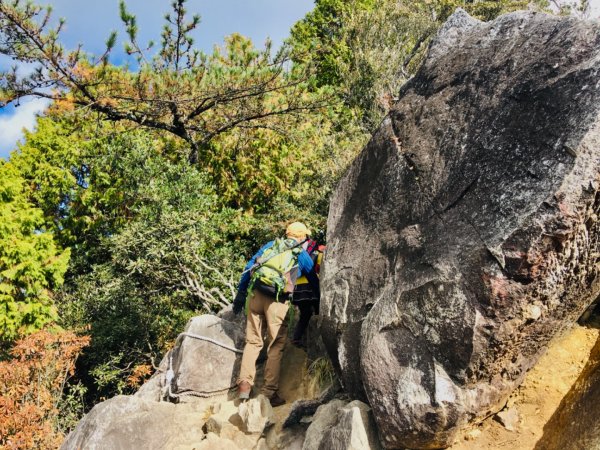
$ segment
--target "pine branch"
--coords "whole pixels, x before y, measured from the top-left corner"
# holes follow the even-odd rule
[[[109,35],[104,53],[94,60],[102,64],[96,67],[84,55],[80,47],[67,54],[58,40],[64,21],[55,29],[48,29],[50,11],[28,4],[24,6],[14,0],[9,3],[0,0],[0,51],[19,61],[33,62],[39,65],[34,74],[22,78],[15,70],[0,74],[0,107],[29,96],[67,102],[83,111],[93,111],[110,121],[123,121],[171,133],[190,144],[189,161],[197,164],[200,150],[207,149],[213,139],[242,125],[247,129],[268,129],[277,132],[285,127],[268,121],[293,117],[326,107],[329,100],[306,92],[306,83],[310,76],[309,67],[302,73],[293,74],[286,67],[289,61],[289,52],[284,48],[272,59],[269,45],[263,50],[257,51],[248,40],[238,35],[227,38],[225,50],[217,50],[209,57],[193,49],[189,33],[199,25],[199,15],[186,22],[185,0],[173,0],[173,15],[167,15],[162,48],[151,64],[146,62],[144,53],[137,42],[137,25],[135,17],[128,12],[124,2],[120,2],[120,15],[129,38],[129,54],[138,58],[141,65],[137,73],[130,73],[127,68],[108,65],[108,58],[116,43],[116,31]]]

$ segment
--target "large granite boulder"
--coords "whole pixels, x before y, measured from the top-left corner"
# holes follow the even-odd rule
[[[169,398],[174,399],[183,396],[193,396],[208,397],[225,393],[236,385],[245,339],[244,324],[233,315],[225,315],[221,317],[213,315],[201,315],[191,319],[177,340],[175,345],[164,357],[157,372],[138,392],[136,396],[158,401]]]
[[[141,449],[150,450],[177,449],[181,450],[193,448],[205,438],[203,430],[203,409],[193,404],[176,405],[168,402],[157,402],[133,396],[118,396],[97,405],[84,417],[62,445],[60,450],[77,450],[81,449],[92,450],[122,450]]]
[[[402,89],[400,100],[342,179],[332,200],[328,222],[328,248],[322,276],[321,334],[348,391],[371,404],[383,444],[388,448],[441,448],[451,443],[462,427],[497,410],[535,362],[551,338],[574,321],[600,293],[598,230],[600,166],[600,24],[530,12],[511,13],[488,23],[478,22],[459,9],[440,30],[419,73]]]
[[[218,448],[214,430],[205,435],[202,429],[207,415],[215,406],[225,402],[226,393],[236,383],[244,340],[243,317],[224,314],[223,317],[204,315],[191,318],[174,346],[163,359],[156,374],[133,396],[118,396],[96,405],[80,422],[70,434],[61,449],[159,449]],[[234,433],[228,441],[220,444],[237,448],[234,442],[240,433]],[[242,448],[251,448],[257,442],[253,442]],[[238,429],[230,424],[230,428]]]
[[[236,385],[245,339],[245,332],[244,328],[233,322],[211,315],[202,315],[191,319],[180,339],[172,351],[174,376],[172,389],[179,395],[187,393],[209,395],[225,392]]]

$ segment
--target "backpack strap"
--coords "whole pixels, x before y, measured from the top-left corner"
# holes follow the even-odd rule
[[[284,250],[274,254],[270,256],[266,260],[258,262],[249,269],[243,272],[242,274],[249,271],[253,271],[257,269],[263,265],[268,261],[273,258],[285,252],[285,251],[292,250],[295,255],[299,254],[302,250],[301,246],[309,239],[307,237],[305,240],[298,242],[294,245]],[[262,259],[259,256],[258,260]]]

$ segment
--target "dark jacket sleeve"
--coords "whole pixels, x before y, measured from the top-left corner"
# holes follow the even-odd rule
[[[308,253],[303,249],[298,256],[298,264],[300,271],[307,279],[316,297],[316,298],[320,298],[320,294],[319,279],[316,273],[315,269],[315,265],[312,259]]]

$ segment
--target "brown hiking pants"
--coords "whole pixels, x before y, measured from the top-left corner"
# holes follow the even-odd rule
[[[243,353],[238,384],[244,381],[254,385],[256,370],[256,361],[264,344],[262,336],[263,328],[266,322],[268,336],[271,341],[267,351],[267,359],[264,372],[264,383],[261,393],[270,398],[278,389],[281,360],[287,334],[287,326],[285,322],[288,307],[287,303],[279,303],[273,298],[255,290],[249,300],[246,333],[246,343]]]

